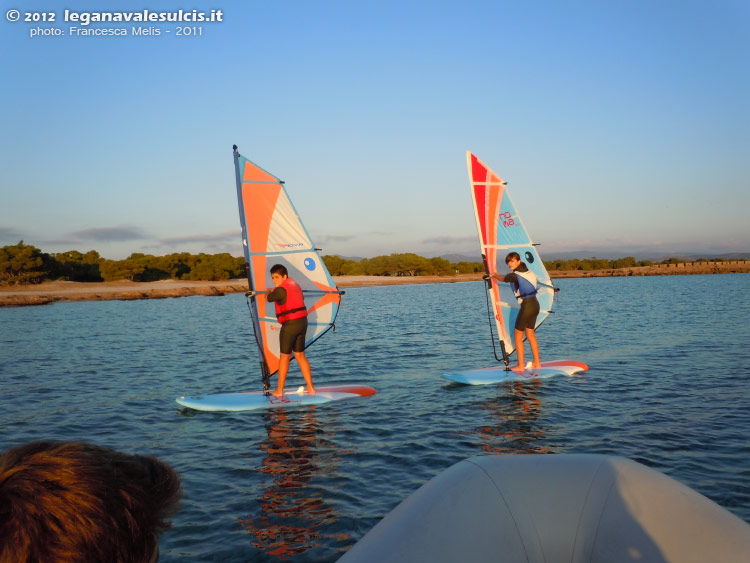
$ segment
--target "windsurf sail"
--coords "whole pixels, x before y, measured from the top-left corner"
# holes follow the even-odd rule
[[[544,321],[552,310],[555,289],[547,271],[511,199],[504,181],[473,154],[467,150],[467,164],[482,256],[488,274],[496,273],[501,274],[510,272],[505,263],[507,253],[515,251],[538,278],[537,297],[540,307],[536,328]],[[515,322],[520,310],[520,306],[509,284],[497,281],[493,277],[487,285],[498,337],[503,351],[503,359],[507,362],[507,357],[516,350],[513,335]]]
[[[308,326],[305,344],[305,349],[332,328],[340,305],[341,295],[294,207],[282,181],[241,155],[234,146],[234,155],[241,233],[249,285],[248,299],[255,336],[259,350],[264,386],[268,389],[268,377],[279,370],[279,333],[281,326],[276,318],[274,304],[267,301],[265,291],[274,288],[269,270],[275,263],[287,267],[289,275],[302,289],[308,313]]]

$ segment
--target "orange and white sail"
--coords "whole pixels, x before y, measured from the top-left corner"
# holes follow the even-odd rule
[[[310,345],[332,327],[339,308],[341,295],[312,241],[292,203],[282,181],[239,154],[235,146],[234,157],[242,238],[250,291],[250,307],[256,339],[258,344],[265,377],[279,370],[279,333],[281,326],[276,319],[274,304],[267,301],[265,291],[274,288],[269,270],[275,263],[287,267],[289,275],[302,289],[308,313],[308,325],[305,347]]]

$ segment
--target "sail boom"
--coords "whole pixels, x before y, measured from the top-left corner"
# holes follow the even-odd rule
[[[249,256],[281,256],[289,254],[309,253],[317,249],[310,247],[300,249],[277,251],[261,251],[249,252]]]
[[[307,289],[303,289],[302,292],[306,295],[313,295],[336,294],[341,295],[345,292],[338,290],[329,290]],[[258,292],[253,292],[252,297],[257,297]]]
[[[481,248],[486,249],[508,249],[518,247],[518,245],[516,244],[509,245],[495,244],[483,244],[482,243]]]
[[[303,288],[303,294],[319,295],[322,294],[337,294],[341,295],[345,292],[338,290],[314,290],[316,289],[304,290]]]
[[[263,322],[267,322],[271,323],[280,324],[276,318],[277,317],[262,317],[258,319]],[[308,325],[327,326],[335,324],[330,322],[320,322],[308,321]]]

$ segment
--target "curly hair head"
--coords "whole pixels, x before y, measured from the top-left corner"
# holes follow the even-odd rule
[[[34,442],[11,449],[0,456],[0,562],[52,561],[83,561],[148,562],[158,546],[157,536],[170,527],[169,519],[175,514],[182,491],[179,477],[169,465],[152,456],[129,455],[109,448],[81,442]]]

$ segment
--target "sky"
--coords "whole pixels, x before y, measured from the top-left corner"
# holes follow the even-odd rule
[[[750,4],[741,0],[519,1],[228,1],[70,2],[3,0],[0,46],[3,57],[0,130],[0,247],[23,241],[49,253],[95,250],[105,258],[122,259],[134,252],[161,255],[176,252],[242,254],[231,147],[282,180],[310,235],[324,253],[360,258],[407,251],[428,256],[452,254],[480,255],[466,167],[468,149],[505,179],[515,204],[543,258],[576,251],[601,258],[631,255],[750,252],[750,138]],[[105,10],[112,11],[221,11],[222,22],[81,23],[82,14]],[[82,35],[80,29],[127,30],[128,36]],[[133,35],[134,26],[160,34]],[[66,8],[79,19],[64,21]],[[178,36],[178,28],[196,31]]]

